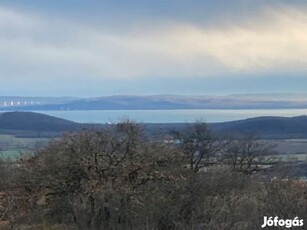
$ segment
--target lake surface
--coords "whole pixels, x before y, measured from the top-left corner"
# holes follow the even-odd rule
[[[36,111],[38,112],[61,118],[83,123],[105,123],[116,122],[126,118],[130,119],[137,122],[150,123],[171,123],[194,122],[201,119],[206,122],[219,122],[237,120],[262,116],[278,116],[289,117],[307,115],[307,109],[276,109],[272,110],[109,110],[71,111]]]

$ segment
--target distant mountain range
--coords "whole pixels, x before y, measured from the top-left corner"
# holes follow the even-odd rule
[[[307,94],[247,94],[245,95],[213,96],[189,96],[167,95],[141,96],[111,96],[92,98],[74,98],[70,97],[54,98],[32,97],[34,98],[12,97],[0,97],[0,110],[5,111],[39,111],[62,110],[162,110],[185,109],[303,109],[307,108]]]
[[[301,116],[292,118],[278,117],[259,117],[236,121],[217,123],[211,123],[207,124],[217,133],[228,134],[252,134],[270,139],[276,139],[307,138],[307,116]],[[74,131],[95,126],[101,126],[106,124],[91,125],[78,123],[42,114],[30,112],[7,112],[5,113],[0,113],[0,134],[8,134],[28,136],[55,136],[66,131]],[[175,130],[183,130],[187,125],[183,123],[173,124],[144,124],[145,130],[149,134],[158,134],[160,133],[167,134]]]

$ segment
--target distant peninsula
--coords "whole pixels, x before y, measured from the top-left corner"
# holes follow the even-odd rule
[[[41,111],[64,110],[165,110],[188,109],[307,109],[307,94],[242,94],[240,95],[212,96],[195,96],[173,95],[160,95],[142,96],[138,95],[134,96],[128,95],[109,96],[88,98],[64,97],[59,97],[55,98],[51,97],[0,97],[0,111]]]

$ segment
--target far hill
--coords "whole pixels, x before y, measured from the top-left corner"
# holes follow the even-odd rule
[[[33,135],[37,135],[37,133],[43,134],[45,135],[53,133],[59,133],[65,131],[73,131],[81,128],[81,124],[70,121],[63,119],[47,115],[37,113],[29,112],[7,112],[3,113],[0,113],[0,132],[3,133],[21,134],[25,133]]]
[[[13,96],[0,96],[0,107],[1,109],[5,109],[17,107],[22,107],[38,105],[57,104],[67,103],[74,100],[75,100],[79,99],[75,97],[31,97]]]
[[[216,123],[210,123],[208,124],[216,133],[241,135],[251,134],[270,139],[290,139],[307,138],[307,116],[301,116],[292,118],[280,117],[260,117],[228,122]],[[8,134],[28,136],[56,136],[63,132],[70,131],[74,131],[99,125],[97,124],[82,124],[51,116],[38,113],[28,112],[7,112],[3,113],[0,113],[0,134],[4,133]],[[186,128],[186,124],[182,123],[162,124],[150,124],[144,124],[145,131],[150,135],[155,134],[160,136],[176,130],[181,130]]]
[[[211,124],[211,127],[216,131],[225,133],[240,134],[252,134],[261,136],[267,138],[307,138],[307,116],[299,116],[297,117],[293,117],[289,118],[285,117],[261,117],[253,118],[242,120],[228,122],[216,123]]]
[[[93,98],[81,98],[77,99],[69,98],[59,99],[55,102],[50,101],[46,102],[42,101],[38,104],[33,102],[26,105],[22,103],[17,104],[13,102],[2,107],[0,102],[0,110],[5,111],[33,111],[68,110],[163,110],[186,109],[282,109],[307,108],[307,95],[239,95],[217,96],[194,96],[172,95],[163,95],[137,96],[109,96]]]
[[[212,129],[215,133],[226,135],[233,135],[237,136],[246,135],[252,135],[259,136],[263,138],[272,139],[307,139],[307,116],[291,117],[292,118],[280,117],[273,117],[259,117],[242,120],[226,122],[216,123],[210,123],[208,124]],[[166,134],[175,131],[180,131],[186,128],[188,124],[180,123],[174,123],[170,124],[145,124],[146,130],[150,133],[161,133]]]

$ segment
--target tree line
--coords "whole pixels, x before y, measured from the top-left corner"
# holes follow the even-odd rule
[[[184,131],[172,133],[172,139],[158,141],[145,136],[142,125],[128,121],[124,121],[104,128],[94,128],[78,132],[65,134],[60,138],[52,141],[45,147],[14,161],[0,159],[0,229],[35,229],[122,230],[137,229],[143,230],[227,229],[231,230],[250,229],[260,229],[264,216],[276,216],[286,219],[297,217],[306,218],[307,206],[306,183],[295,179],[282,177],[278,172],[267,170],[270,165],[269,155],[272,151],[272,147],[269,143],[251,136],[236,138],[215,136],[205,123],[199,122],[188,126]]]

